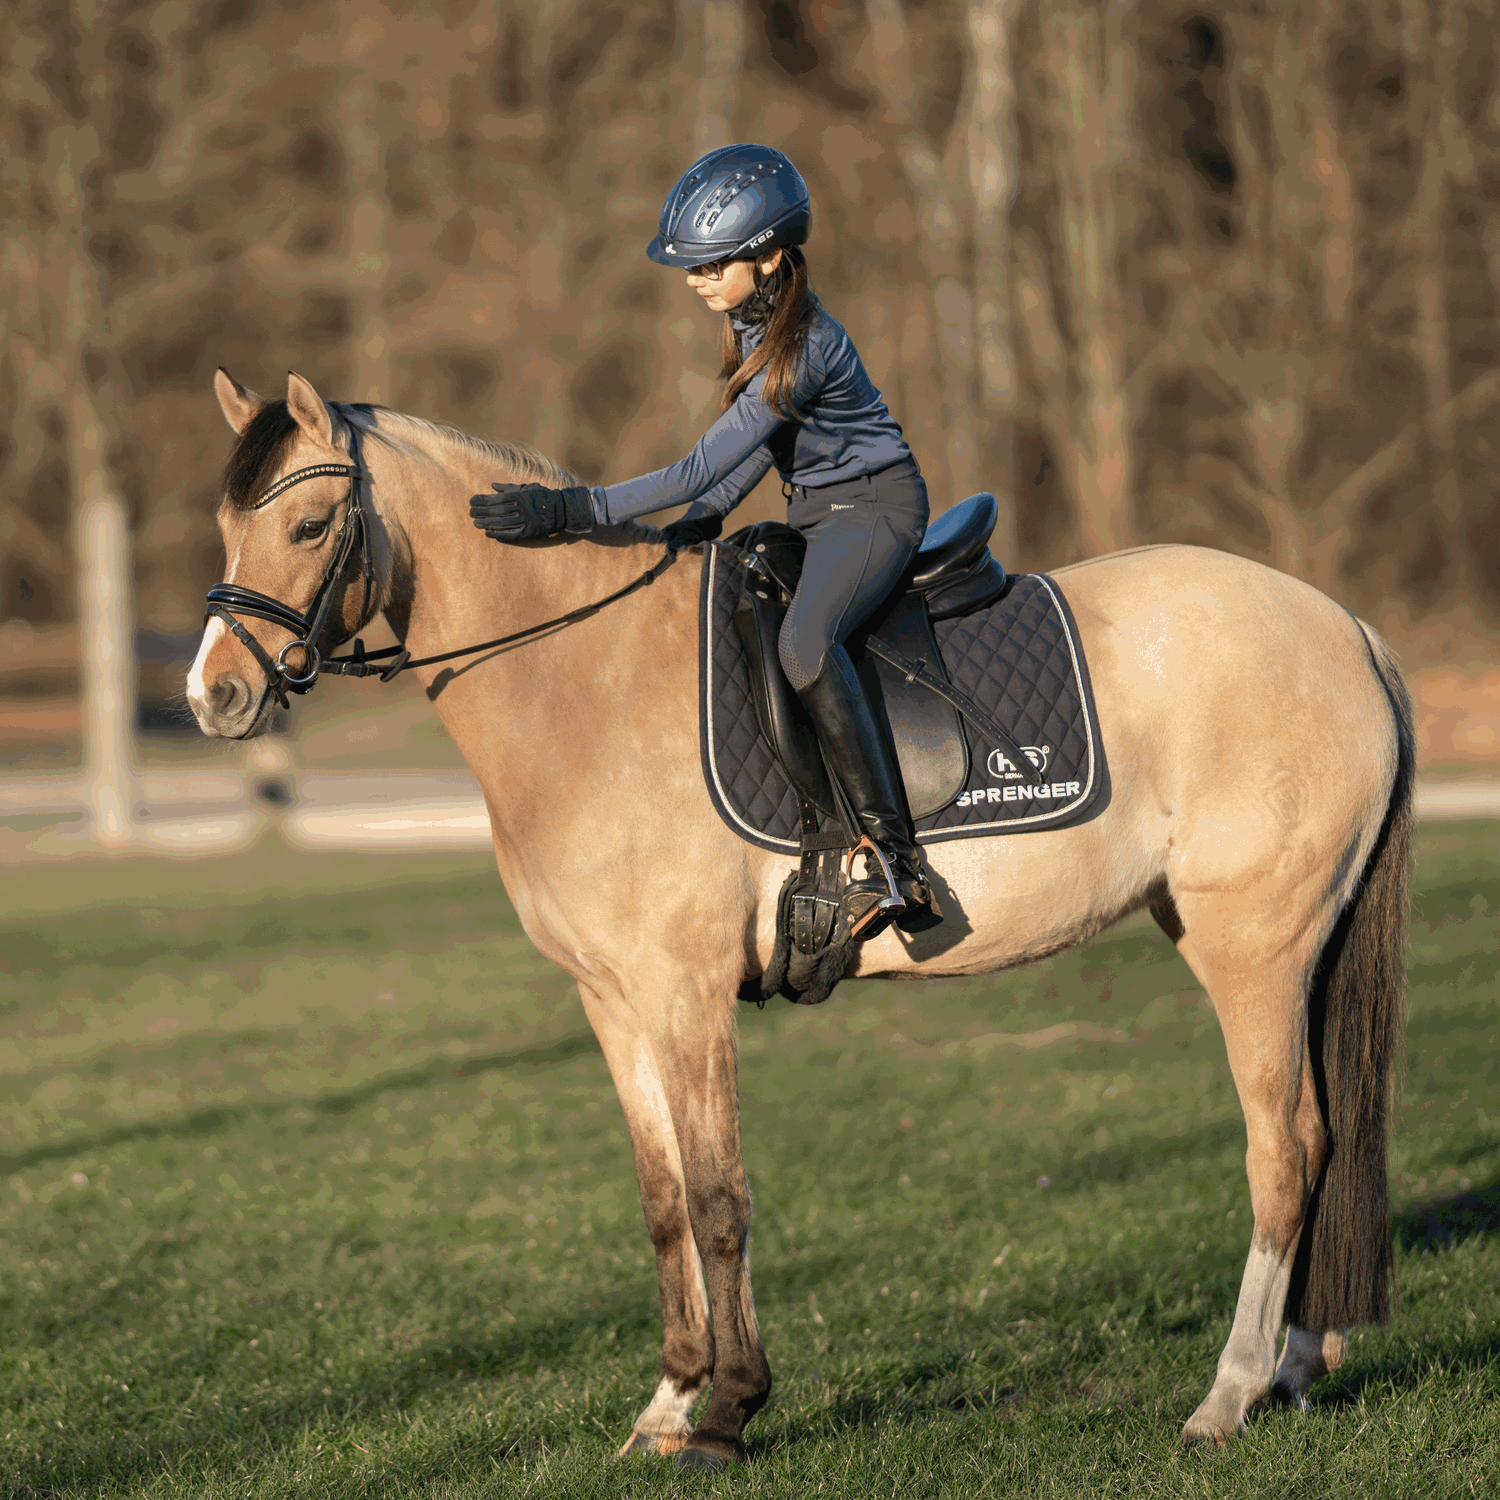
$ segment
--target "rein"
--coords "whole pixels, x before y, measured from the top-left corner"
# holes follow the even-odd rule
[[[375,581],[361,488],[367,477],[358,457],[359,433],[351,428],[351,464],[322,463],[298,470],[275,483],[252,509],[259,510],[295,485],[317,477],[348,476],[350,487],[345,518],[337,534],[334,551],[315,596],[304,614],[260,591],[222,582],[208,589],[206,620],[219,617],[256,659],[268,679],[259,708],[273,695],[282,708],[290,708],[287,693],[306,694],[322,673],[360,678],[375,676],[387,684],[406,670],[453,660],[536,637],[548,631],[580,622],[659,578],[676,559],[677,549],[669,547],[665,556],[625,586],[603,598],[517,632],[466,647],[413,660],[404,647],[392,646],[367,653],[357,637],[350,656],[322,658],[317,645],[327,626],[334,590],[358,548],[364,589],[361,618],[369,611]],[[273,658],[235,616],[246,615],[264,619],[290,632],[293,637]],[[299,676],[287,671],[286,656],[296,647],[303,649],[305,671]],[[333,645],[337,647],[350,638],[347,631]]]

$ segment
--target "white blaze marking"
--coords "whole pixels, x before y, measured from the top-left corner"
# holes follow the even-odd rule
[[[190,704],[199,715],[208,712],[208,694],[204,676],[204,668],[208,654],[217,642],[227,631],[227,626],[221,617],[214,616],[208,623],[198,651],[187,678],[187,696]]]

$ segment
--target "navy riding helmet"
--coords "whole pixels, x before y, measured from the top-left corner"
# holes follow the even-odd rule
[[[805,244],[808,234],[810,207],[807,185],[789,159],[773,148],[757,144],[735,144],[712,151],[695,162],[675,185],[662,208],[658,234],[647,248],[648,257],[661,264],[684,269],[713,262],[747,258],[779,246]]]

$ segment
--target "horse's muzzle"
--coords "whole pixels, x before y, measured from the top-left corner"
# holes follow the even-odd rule
[[[211,684],[196,688],[190,682],[187,694],[188,703],[202,732],[209,737],[232,739],[250,739],[264,733],[271,725],[274,709],[269,693],[258,694],[236,673],[224,673]]]

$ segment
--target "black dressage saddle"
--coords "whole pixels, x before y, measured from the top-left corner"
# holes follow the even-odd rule
[[[980,492],[950,509],[931,525],[903,581],[846,644],[868,694],[883,709],[892,734],[913,817],[922,818],[950,804],[963,788],[970,760],[962,720],[978,710],[950,684],[932,627],[934,622],[971,614],[997,601],[1009,587],[1006,572],[988,549],[999,514],[994,495]],[[733,620],[747,653],[757,723],[800,798],[832,818],[835,804],[813,726],[779,663],[778,637],[805,560],[806,539],[798,530],[782,523],[765,522],[744,529],[725,540],[756,560],[745,572]],[[1017,750],[1014,758],[1026,773],[1033,772],[1030,762]],[[998,727],[986,720],[982,727],[992,732]]]

